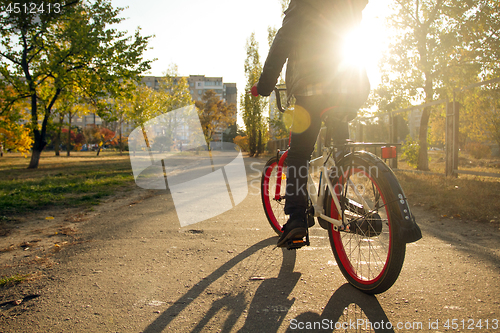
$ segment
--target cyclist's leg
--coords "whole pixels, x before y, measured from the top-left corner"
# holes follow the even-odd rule
[[[307,192],[308,168],[307,164],[311,156],[321,125],[321,112],[329,103],[327,99],[321,95],[317,96],[296,96],[296,108],[301,108],[302,112],[306,111],[309,116],[310,124],[305,128],[298,126],[301,130],[296,132],[292,127],[292,133],[290,147],[287,158],[287,174],[285,214],[290,215],[297,212],[304,213],[307,206]]]
[[[324,107],[324,103],[319,96],[296,96],[296,111],[306,115],[305,120],[308,126],[297,126],[293,125],[290,146],[287,158],[287,177],[284,213],[291,216],[284,227],[283,232],[278,242],[278,246],[285,246],[289,240],[304,237],[307,233],[308,224],[306,211],[307,207],[307,200],[308,162],[311,156],[321,125],[321,119],[320,115],[321,111]],[[302,120],[295,117],[294,121],[298,121]]]
[[[307,100],[297,97],[295,107],[297,112],[298,108],[302,114],[306,115],[307,126],[299,131],[297,131],[297,126],[292,126],[292,136],[290,142],[290,148],[286,159],[287,167],[285,202],[284,210],[286,215],[291,216],[283,227],[283,231],[277,245],[279,247],[289,246],[288,244],[294,240],[301,239],[306,236],[308,227],[306,210],[307,208],[307,183],[309,171],[307,163],[311,156],[321,124],[320,114],[316,115]],[[300,121],[294,114],[295,122]]]

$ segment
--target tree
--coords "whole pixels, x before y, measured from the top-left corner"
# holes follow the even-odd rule
[[[123,119],[132,122],[137,126],[141,126],[145,139],[146,145],[151,148],[151,144],[146,134],[144,125],[148,121],[160,115],[188,105],[192,104],[192,99],[190,94],[189,85],[186,77],[178,77],[175,64],[166,72],[164,77],[160,79],[159,89],[155,90],[143,85],[137,85],[136,88],[129,93],[124,95],[120,98],[115,100],[117,110],[122,109]],[[169,138],[165,144],[169,146],[173,138]]]
[[[25,155],[31,149],[33,142],[30,136],[29,128],[22,124],[27,118],[27,115],[25,111],[27,107],[26,103],[19,102],[12,105],[3,112],[0,116],[0,157],[3,157],[4,150],[12,150],[21,152]],[[12,90],[12,87],[6,87],[6,90]]]
[[[30,136],[30,132],[28,128],[21,124],[7,120],[3,117],[0,116],[0,156],[2,158],[4,149],[8,150],[6,149],[17,151],[26,154],[31,148],[33,141]]]
[[[478,94],[479,98],[475,99],[475,103],[474,108],[478,111],[471,115],[463,122],[471,121],[475,123],[474,131],[472,131],[468,137],[469,141],[482,142],[489,141],[493,141],[500,146],[500,90],[498,86],[496,87],[482,88]],[[476,116],[472,119],[472,115]]]
[[[65,143],[67,152],[71,151],[69,150],[74,150],[79,151],[85,142],[86,140],[85,135],[80,128],[74,126],[70,128],[64,128],[61,130],[62,134],[65,138]],[[70,156],[68,152],[67,156]]]
[[[55,0],[48,0],[41,3],[46,6],[49,4],[61,10],[46,11],[36,17],[21,10],[18,14],[15,10],[8,11],[10,2],[2,0],[2,14],[0,18],[0,29],[2,49],[0,53],[0,73],[2,86],[11,85],[15,91],[11,94],[5,94],[3,111],[18,100],[29,99],[31,112],[31,122],[30,126],[34,136],[34,145],[29,168],[37,168],[41,153],[46,144],[46,131],[55,103],[65,89],[70,91],[77,87],[88,98],[98,104],[100,99],[109,94],[116,94],[121,86],[117,83],[136,79],[139,74],[149,69],[151,61],[141,59],[150,37],[142,37],[137,29],[133,38],[126,37],[126,33],[106,26],[120,23],[123,19],[117,16],[123,8],[113,9],[110,0],[83,1],[69,0],[65,4]],[[45,85],[48,92],[43,98],[40,89]]]
[[[223,139],[224,142],[234,142],[234,139],[238,136],[239,132],[239,130],[237,122],[232,123],[234,124],[229,125],[227,130],[224,132]],[[236,113],[235,116],[236,118]]]
[[[263,135],[266,133],[264,119],[262,114],[266,104],[264,99],[252,96],[249,94],[245,94],[242,96],[243,118],[245,125],[248,138],[249,152],[250,156],[258,156],[263,150]],[[247,42],[246,48],[247,52],[247,57],[245,61],[245,73],[247,80],[246,91],[249,91],[253,85],[257,83],[262,71],[258,49],[258,44],[255,39],[255,35],[253,32]]]
[[[217,132],[225,131],[228,127],[236,122],[236,104],[229,104],[222,100],[217,95],[215,91],[211,90],[207,90],[203,96],[201,101],[197,101],[195,104],[198,109],[198,113],[200,121],[207,143],[213,141],[214,135]]]
[[[100,152],[107,143],[113,143],[116,137],[116,133],[110,129],[92,124],[87,126],[83,131],[86,145],[97,145],[97,156],[99,156]]]
[[[177,65],[173,64],[169,68],[164,74],[164,77],[160,79],[159,86],[159,91],[163,93],[163,97],[162,106],[163,112],[168,112],[192,104],[192,99],[188,82],[186,77],[180,77],[178,71]]]
[[[150,148],[150,144],[146,134],[145,124],[149,120],[160,114],[161,97],[156,91],[148,87],[141,85],[140,84],[124,103],[126,118],[127,120],[132,122],[137,126],[141,127],[146,141],[146,145]]]
[[[54,106],[55,114],[59,115],[59,123],[57,126],[57,131],[55,143],[57,145],[62,144],[61,132],[63,125],[63,121],[66,116],[68,122],[67,126],[68,128],[66,140],[66,154],[69,158],[73,146],[71,137],[72,121],[75,116],[81,116],[90,113],[92,106],[83,99],[81,97],[81,93],[71,90],[66,89],[62,90],[60,95]],[[55,152],[56,156],[59,156],[59,147],[55,147]]]
[[[474,5],[473,10],[469,10],[462,20],[462,33],[466,42],[469,46],[464,50],[472,55],[468,57],[481,64],[484,78],[496,78],[500,76],[500,33],[500,8],[498,0],[473,0]]]
[[[473,45],[467,34],[467,25],[474,26],[471,15],[482,0],[459,1],[447,0],[397,0],[394,5],[394,14],[388,17],[389,24],[396,33],[387,56],[382,60],[384,73],[382,86],[377,89],[379,108],[386,112],[405,107],[415,103],[429,102],[450,97],[454,88],[477,81],[482,69],[481,64],[475,62],[472,50]],[[427,145],[429,122],[432,107],[424,107],[419,132],[419,156],[417,166],[419,170],[428,170]]]
[[[280,0],[280,1],[282,8],[283,12],[288,8],[290,1],[291,0]]]
[[[89,145],[93,146],[99,144],[101,140],[100,133],[100,128],[97,126],[91,125],[84,127],[83,131],[85,143],[89,146]]]

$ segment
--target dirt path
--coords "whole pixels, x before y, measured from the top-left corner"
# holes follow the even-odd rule
[[[266,221],[258,192],[259,176],[255,164],[264,160],[246,159],[251,192],[240,205],[218,217],[180,229],[170,194],[162,192],[137,190],[120,198],[115,198],[85,214],[74,212],[55,214],[54,220],[41,220],[26,224],[0,239],[2,247],[16,244],[14,250],[0,253],[2,276],[16,272],[32,273],[31,280],[11,287],[0,289],[0,332],[259,332],[296,332],[301,325],[320,323],[325,326],[353,322],[391,323],[395,329],[375,331],[416,332],[444,332],[446,320],[467,328],[473,321],[476,332],[497,332],[494,320],[500,320],[500,232],[497,227],[453,219],[440,219],[419,207],[413,208],[425,237],[416,243],[408,245],[404,268],[396,284],[388,292],[374,297],[365,295],[347,285],[333,258],[326,232],[317,225],[311,229],[312,246],[296,251],[283,251],[274,247],[277,239]],[[363,332],[366,326],[347,327],[347,332]],[[41,240],[23,248],[18,245],[33,238]],[[61,232],[62,228],[70,228],[72,232]],[[408,327],[397,330],[398,323]],[[483,327],[476,326],[480,320]]]

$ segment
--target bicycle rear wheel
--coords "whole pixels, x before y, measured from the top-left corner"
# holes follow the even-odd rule
[[[343,217],[343,230],[335,230],[333,225],[329,225],[329,236],[332,249],[336,260],[345,278],[355,287],[369,294],[381,293],[389,289],[395,282],[402,268],[405,255],[406,244],[401,239],[399,226],[396,220],[399,213],[397,196],[392,189],[388,177],[396,177],[380,159],[371,154],[362,152],[349,155],[341,161],[331,175],[336,195],[342,208],[338,210],[331,196],[327,196],[326,209],[326,215],[337,219]]]
[[[276,198],[276,186],[278,177],[278,159],[276,156],[267,161],[264,168],[261,180],[261,197],[265,213],[269,223],[273,229],[278,235],[282,235],[282,227],[288,221],[288,216],[284,212],[285,199],[286,181],[286,160],[283,166],[281,176],[281,186],[278,198]]]

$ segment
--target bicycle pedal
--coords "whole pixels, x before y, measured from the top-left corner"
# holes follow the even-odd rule
[[[287,244],[286,248],[289,250],[293,250],[298,249],[304,246],[309,246],[310,244],[308,235],[307,235],[305,240],[303,239],[293,239],[288,241]]]

